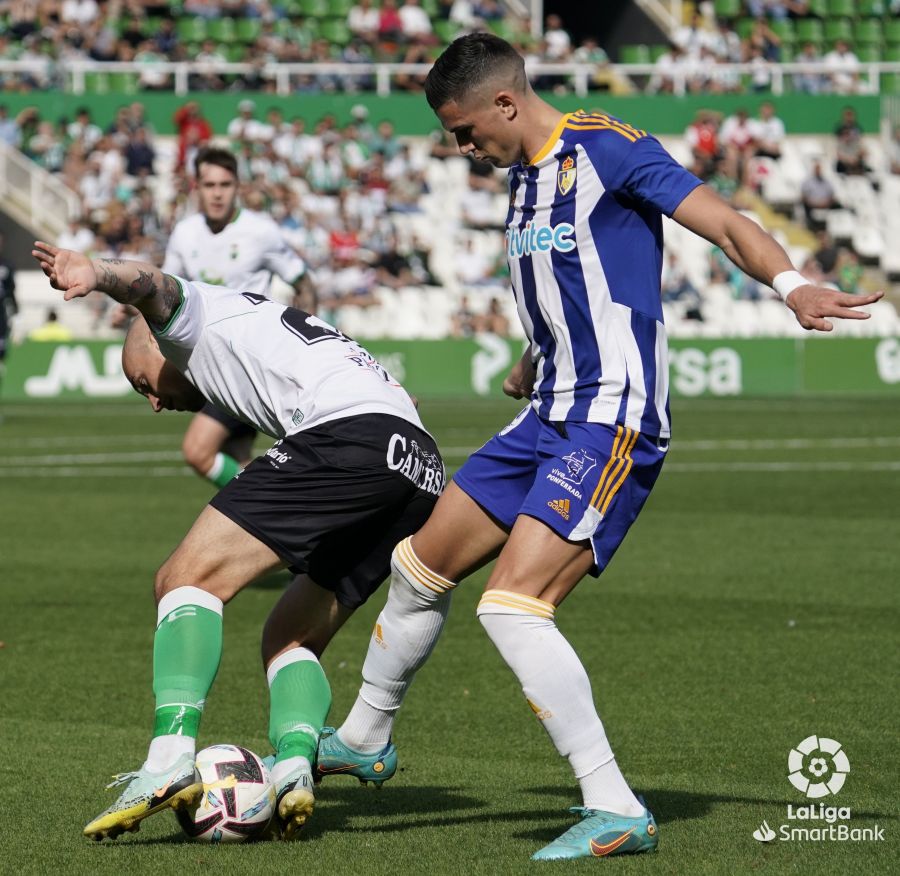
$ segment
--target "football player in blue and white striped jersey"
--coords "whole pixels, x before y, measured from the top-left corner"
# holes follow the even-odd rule
[[[498,556],[477,611],[483,626],[520,683],[529,704],[561,755],[568,757],[583,794],[582,820],[533,856],[537,859],[593,857],[651,850],[657,846],[657,827],[648,809],[634,795],[620,771],[593,702],[590,681],[581,662],[554,622],[554,610],[586,574],[601,574],[645,503],[662,467],[670,437],[667,342],[660,297],[664,214],[719,246],[740,269],[780,293],[805,329],[831,330],[830,317],[866,319],[860,308],[882,296],[852,296],[811,285],[793,268],[785,252],[763,229],[734,210],[681,166],[647,133],[604,113],[562,113],[536,95],[527,82],[523,60],[509,43],[489,34],[472,34],[456,40],[437,60],[426,81],[426,97],[446,130],[455,136],[461,153],[509,169],[510,205],[506,223],[506,248],[518,311],[530,344],[503,386],[508,395],[530,399],[527,407],[460,468],[424,528],[394,550],[392,585],[364,666],[361,693],[343,726],[320,744],[319,759],[323,771],[361,771],[366,757],[384,757],[389,750],[392,721],[413,676],[437,640],[456,582]]]

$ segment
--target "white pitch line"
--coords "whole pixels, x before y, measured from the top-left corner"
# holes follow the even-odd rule
[[[59,466],[29,470],[15,469],[7,471],[0,469],[0,479],[9,478],[92,478],[107,477],[126,478],[131,477],[140,479],[162,477],[196,477],[193,471],[186,466],[154,467],[130,469],[91,468],[84,466]]]
[[[673,462],[664,465],[663,472],[690,473],[741,472],[792,472],[827,471],[890,472],[900,471],[900,460],[878,462],[854,461],[798,462],[794,461],[772,462],[757,462],[685,463]]]
[[[109,463],[120,463],[178,461],[182,461],[182,453],[176,449],[169,451],[142,451],[115,453],[100,453],[43,455],[0,457],[0,467],[4,467],[41,465],[46,466],[81,465]]]
[[[164,444],[177,445],[181,439],[178,434],[153,434],[145,435],[137,434],[117,435],[102,434],[98,435],[59,436],[4,439],[2,443],[4,448],[8,447],[27,448],[44,448],[63,447],[68,448],[89,446],[124,445]]]

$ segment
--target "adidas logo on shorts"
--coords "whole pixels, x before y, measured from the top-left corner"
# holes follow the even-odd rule
[[[566,498],[567,499],[559,499],[548,501],[547,505],[553,510],[560,514],[565,520],[568,520],[570,515],[570,500]]]

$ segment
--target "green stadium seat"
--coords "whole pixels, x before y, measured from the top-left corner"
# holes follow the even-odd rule
[[[741,9],[742,5],[741,0],[715,0],[714,5],[714,9],[716,17],[730,20],[738,17],[741,13]]]
[[[329,0],[329,15],[332,17],[340,17],[346,19],[347,15],[354,4],[354,0]]]
[[[753,18],[748,17],[744,17],[735,22],[734,27],[735,31],[742,40],[748,38],[753,28],[755,21]]]
[[[421,0],[420,5],[428,14],[430,18],[435,19],[438,15],[440,10],[438,0]]]
[[[855,53],[861,62],[866,63],[879,62],[882,58],[882,52],[879,46],[875,45],[858,45],[855,50]]]
[[[310,41],[318,38],[320,31],[320,21],[317,19],[306,19],[301,26],[297,27],[294,32],[297,39],[306,45],[308,45]]]
[[[226,17],[224,18],[212,19],[209,21],[207,30],[209,38],[220,44],[230,44],[237,41],[237,36],[234,18]]]
[[[85,92],[91,94],[108,94],[110,91],[110,74],[103,72],[85,72]]]
[[[900,45],[893,45],[885,48],[882,52],[882,59],[889,62],[900,62]]]
[[[109,83],[111,92],[119,94],[136,94],[139,90],[139,74],[130,72],[114,72],[109,74]]]
[[[509,42],[513,42],[517,38],[516,30],[507,19],[498,19],[488,23],[488,26],[492,33]]]
[[[352,34],[346,22],[343,18],[330,18],[323,20],[320,24],[319,33],[320,37],[327,40],[334,45],[344,47],[352,40]]]
[[[621,45],[619,51],[619,62],[627,64],[646,64],[650,63],[650,52],[648,46],[643,44],[633,44],[629,45]]]
[[[231,63],[240,63],[244,61],[247,55],[247,47],[240,43],[235,43],[225,47],[225,58]]]
[[[245,18],[236,20],[235,29],[235,33],[237,41],[244,44],[249,44],[254,43],[258,38],[262,27],[260,19]],[[278,20],[283,22],[283,19]]]
[[[848,19],[839,18],[825,20],[825,38],[827,42],[832,43],[838,40],[853,41],[853,31],[851,23]]]
[[[442,43],[448,44],[454,40],[460,33],[460,26],[455,22],[444,20],[438,20],[433,22],[434,33]]]
[[[882,43],[882,22],[876,19],[866,19],[855,22],[854,30],[854,38],[857,45],[878,46]]]
[[[855,0],[828,0],[827,5],[827,9],[829,17],[844,17],[853,18],[856,14],[856,7]]]
[[[295,24],[288,19],[281,18],[276,20],[273,25],[273,30],[276,35],[285,39],[290,39],[293,35],[295,28]]]
[[[655,44],[649,46],[650,61],[655,63],[658,58],[669,51],[669,45],[665,44]]]
[[[810,0],[809,5],[809,10],[810,14],[819,18],[825,18],[828,14],[828,5],[827,0]]]
[[[321,19],[327,17],[329,13],[328,4],[328,0],[301,0],[300,6],[302,10],[302,14],[306,16]]]
[[[207,29],[205,20],[197,17],[179,18],[176,25],[176,30],[180,40],[186,43],[200,43],[207,38]]]
[[[295,18],[304,15],[303,8],[303,0],[283,0],[282,7],[286,14],[291,18]]]
[[[900,74],[892,73],[884,74],[880,77],[880,93],[890,95],[900,95]]]
[[[880,17],[884,15],[886,8],[885,0],[858,0],[857,5],[857,12],[860,17]]]
[[[163,18],[159,16],[152,16],[145,19],[142,25],[142,32],[145,37],[152,38],[158,33]]]
[[[794,22],[788,18],[783,20],[772,20],[769,24],[771,30],[782,40],[782,47],[786,44],[793,44],[796,39],[796,35]]]
[[[794,46],[786,43],[783,43],[780,48],[780,61],[783,63],[789,63],[795,60],[795,51]]]
[[[802,44],[807,42],[820,43],[824,40],[824,27],[821,21],[814,18],[798,19],[796,26],[796,34],[797,42]]]
[[[889,44],[900,44],[900,19],[895,18],[886,20],[884,25],[885,41]]]

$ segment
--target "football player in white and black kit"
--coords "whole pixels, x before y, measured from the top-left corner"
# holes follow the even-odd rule
[[[154,588],[158,607],[153,659],[153,686],[156,699],[155,726],[146,761],[138,770],[120,777],[126,786],[116,803],[85,826],[84,833],[97,840],[137,828],[142,819],[163,808],[192,808],[204,789],[194,768],[195,743],[203,707],[222,654],[222,606],[257,576],[285,565],[297,575],[269,616],[263,632],[262,653],[270,689],[270,736],[276,755],[272,773],[283,834],[290,837],[312,812],[314,801],[311,767],[332,696],[318,658],[336,631],[388,576],[393,546],[421,527],[445,485],[439,450],[423,426],[410,396],[366,350],[315,316],[256,295],[175,278],[146,263],[89,257],[39,242],[33,252],[54,287],[64,291],[66,300],[98,290],[141,310],[124,343],[123,368],[134,388],[149,399],[154,410],[196,410],[208,401],[278,441],[216,495],[157,574]]]
[[[199,212],[180,220],[174,228],[166,250],[163,272],[187,279],[267,295],[275,274],[294,288],[294,304],[309,312],[315,311],[315,292],[304,262],[287,242],[275,222],[269,216],[242,208],[238,202],[238,168],[234,154],[221,148],[205,147],[199,151],[194,164]],[[209,403],[192,420],[183,438],[182,451],[186,462],[199,474],[220,488],[229,482],[250,459],[256,430]]]

